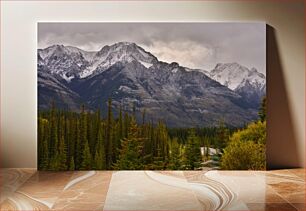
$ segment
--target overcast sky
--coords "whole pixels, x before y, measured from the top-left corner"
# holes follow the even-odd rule
[[[98,51],[105,45],[110,45],[117,42],[123,41],[134,42],[153,54],[161,61],[172,62],[174,61],[183,66],[208,70],[213,69],[217,63],[237,62],[249,68],[255,67],[259,71],[265,74],[266,42],[265,23],[225,23],[220,23],[38,23],[38,48],[44,48],[54,44],[60,44],[74,46],[89,51]]]

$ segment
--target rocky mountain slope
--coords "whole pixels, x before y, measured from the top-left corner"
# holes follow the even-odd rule
[[[215,126],[220,120],[231,126],[240,126],[257,118],[257,107],[243,95],[246,93],[251,95],[258,90],[253,89],[256,80],[248,74],[243,75],[239,72],[242,79],[238,81],[228,73],[230,68],[220,64],[209,74],[183,67],[176,63],[169,63],[161,62],[153,55],[134,43],[121,42],[108,46],[104,46],[99,52],[87,52],[71,46],[56,45],[43,49],[38,49],[38,97],[39,109],[47,109],[53,99],[58,106],[78,111],[81,104],[85,104],[88,109],[102,108],[102,115],[106,114],[108,97],[113,99],[113,110],[116,115],[121,105],[125,111],[131,112],[133,104],[138,111],[146,110],[147,120],[157,121],[162,120],[170,127]],[[140,121],[141,112],[136,112]],[[240,68],[235,68],[228,64],[234,71]],[[259,86],[263,91],[263,86]]]
[[[219,63],[213,70],[208,73],[208,76],[222,84],[226,86],[240,95],[245,98],[251,108],[252,107],[257,108],[259,105],[262,98],[266,93],[266,79],[265,75],[259,72],[254,68],[249,69],[237,63],[225,63],[223,64]]]

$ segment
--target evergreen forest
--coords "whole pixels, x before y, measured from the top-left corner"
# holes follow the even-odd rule
[[[75,112],[67,110],[59,109],[52,102],[50,109],[38,112],[38,170],[160,170],[197,170],[206,168],[210,169],[249,170],[265,170],[266,117],[266,101],[264,97],[258,115],[258,120],[250,123],[242,128],[229,128],[220,120],[219,124],[213,127],[179,128],[169,128],[162,121],[154,122],[146,119],[146,110],[141,111],[142,121],[136,121],[135,112],[131,113],[124,112],[121,107],[116,118],[112,113],[112,99],[108,100],[107,116],[102,116],[99,108],[94,112],[86,110],[85,106],[81,106],[81,112]]]

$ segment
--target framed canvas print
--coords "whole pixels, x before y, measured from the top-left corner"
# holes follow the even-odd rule
[[[207,170],[213,169],[230,170],[265,170],[266,113],[266,24],[261,22],[239,23],[222,22],[176,23],[95,23],[80,22],[66,23],[40,22],[38,27],[37,71],[38,97],[38,169],[43,170]]]

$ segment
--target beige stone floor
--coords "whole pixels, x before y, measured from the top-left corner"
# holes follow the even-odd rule
[[[277,211],[286,210],[305,210],[305,169],[292,169],[268,171],[145,171],[90,171],[56,172],[37,171],[33,169],[0,169],[1,194],[0,203],[1,210],[128,210],[273,210]]]

